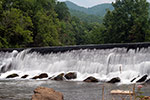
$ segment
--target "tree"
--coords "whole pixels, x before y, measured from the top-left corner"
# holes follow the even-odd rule
[[[114,8],[114,10],[112,11],[108,11],[106,15],[105,16],[104,21],[103,25],[104,24],[106,31],[105,29],[104,39],[105,43],[117,43],[122,42],[120,43],[129,42],[143,42],[149,39],[145,38],[148,36],[149,38],[149,25],[148,20],[149,20],[148,16],[148,12],[149,6],[148,2],[145,1],[147,0],[116,0],[116,2],[112,4]]]
[[[58,36],[58,32],[57,28],[59,27],[59,19],[57,17],[57,13],[55,11],[56,1],[54,0],[34,0],[32,10],[32,14],[30,16],[32,20],[34,28],[33,29],[33,39],[34,41],[32,46],[50,46],[59,45]]]
[[[85,28],[86,24],[80,21],[79,18],[75,17],[72,17],[71,20],[71,24],[73,28],[72,32],[73,31],[74,32],[75,42],[78,46],[79,45],[84,44],[85,40],[84,41],[85,37],[84,39],[85,35],[86,26]]]
[[[63,45],[75,45],[76,44],[75,41],[75,34],[73,30],[74,29],[71,23],[69,22],[61,21],[60,24],[59,38],[59,40],[62,46]]]
[[[57,29],[58,19],[57,21],[56,17],[52,16],[54,14],[50,15],[46,14],[50,12],[45,13],[47,12],[41,11],[40,11],[36,14],[35,18],[37,18],[37,25],[36,23],[37,29],[37,34],[35,38],[35,41],[34,41],[37,46],[50,46],[59,45],[58,38],[58,33]]]
[[[0,25],[1,38],[3,41],[3,43],[7,43],[8,45],[8,43],[10,44],[6,47],[26,47],[28,43],[32,42],[32,36],[31,38],[32,32],[29,30],[28,30],[31,26],[32,28],[32,22],[30,18],[31,17],[25,16],[24,17],[21,11],[21,10],[13,8],[10,9],[12,10],[8,10],[4,12],[3,11],[2,18]]]
[[[88,24],[91,25],[88,27],[92,28],[88,30],[90,31],[86,33],[85,38],[85,43],[88,44],[100,44],[104,43],[103,36],[103,35],[105,28],[102,24],[97,23]]]
[[[70,19],[70,15],[69,10],[65,3],[63,2],[57,2],[57,4],[55,8],[56,13],[58,14],[58,18],[61,20],[69,21],[68,20]]]

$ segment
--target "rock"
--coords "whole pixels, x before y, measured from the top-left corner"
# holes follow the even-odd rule
[[[51,79],[54,80],[59,81],[63,81],[64,79],[64,73],[62,73],[57,76]]]
[[[64,77],[69,80],[72,79],[76,79],[77,77],[77,73],[73,72],[68,72],[70,73],[67,73]]]
[[[140,79],[135,82],[139,83],[137,82],[143,82],[147,79],[148,75],[144,75],[144,76],[140,78]]]
[[[39,75],[39,79],[46,78],[48,77],[48,74],[47,73],[43,73]]]
[[[146,80],[146,82],[144,83],[150,84],[150,79]]]
[[[142,100],[150,100],[150,96],[144,96]]]
[[[49,79],[53,79],[55,76],[54,75],[48,78]]]
[[[99,80],[94,77],[91,76],[87,78],[83,81],[86,82],[99,82]]]
[[[119,77],[114,77],[116,78],[113,78],[109,81],[106,83],[116,83],[121,81]]]
[[[38,79],[38,76],[35,76],[31,79]]]
[[[134,78],[129,82],[131,82],[135,81],[139,76],[140,78],[139,74],[138,76]]]
[[[18,74],[14,73],[14,74],[9,75],[5,78],[14,78],[20,76]]]
[[[53,89],[51,88],[39,87],[34,90],[34,95],[32,95],[32,100],[63,100],[63,94],[61,92],[57,92]]]
[[[49,76],[45,73],[43,73],[38,76],[33,77],[32,79],[40,79],[47,78]]]
[[[134,78],[129,82],[132,82],[136,79],[138,78]]]
[[[20,78],[26,78],[30,75],[25,75]]]

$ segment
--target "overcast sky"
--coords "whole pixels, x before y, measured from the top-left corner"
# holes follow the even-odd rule
[[[85,8],[90,7],[100,4],[105,3],[111,3],[115,1],[116,0],[57,0],[60,1],[69,1],[73,2],[78,5],[83,7],[87,7]],[[148,0],[146,1],[150,2],[150,0]]]

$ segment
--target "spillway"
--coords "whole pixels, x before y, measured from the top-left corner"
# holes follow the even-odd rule
[[[24,49],[23,51],[19,51],[15,50],[11,52],[0,52],[0,79],[5,79],[8,75],[12,73],[16,73],[20,76],[16,79],[20,79],[20,77],[26,74],[30,76],[27,79],[33,78],[32,77],[41,73],[47,73],[50,77],[56,75],[60,73],[77,72],[77,79],[72,80],[75,81],[81,81],[90,76],[93,76],[102,81],[106,81],[109,80],[114,77],[120,77],[123,84],[124,83],[130,83],[130,82],[133,78],[147,74],[149,78],[150,74],[150,47],[146,48],[129,49],[127,48],[120,48],[116,47],[118,48],[104,49],[87,49],[71,50],[71,51],[52,53],[54,52],[43,54],[35,51],[30,53],[31,49]]]

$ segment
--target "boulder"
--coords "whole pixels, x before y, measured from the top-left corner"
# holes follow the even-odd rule
[[[138,77],[133,78],[130,82],[134,82],[139,76],[140,78],[140,75],[136,76]]]
[[[54,80],[59,81],[63,81],[64,79],[64,73],[62,73],[53,78],[51,79]]]
[[[138,78],[134,78],[129,82],[132,82]]]
[[[72,79],[76,79],[77,77],[77,73],[74,72],[70,72],[66,74],[65,75],[64,77],[69,80]]]
[[[142,100],[150,100],[150,96],[144,96]]]
[[[20,78],[26,78],[30,75],[25,75]]]
[[[144,76],[140,78],[140,79],[135,82],[139,83],[137,82],[143,82],[147,79],[148,75],[144,75]]]
[[[91,76],[89,77],[82,81],[87,82],[99,82],[99,80],[94,77]]]
[[[150,79],[146,80],[146,82],[144,83],[150,84]]]
[[[38,76],[35,76],[31,79],[38,79]]]
[[[19,75],[15,73],[10,75],[9,75],[5,78],[12,78],[19,77]]]
[[[63,100],[63,94],[60,92],[56,92],[54,89],[50,88],[43,87],[39,87],[34,90],[34,95],[32,95],[32,100]]]
[[[48,74],[47,73],[43,73],[39,75],[39,79],[46,78],[48,77]]]
[[[49,76],[45,73],[43,73],[38,76],[33,77],[32,79],[40,79],[47,78]]]
[[[49,79],[53,79],[55,76],[54,75],[48,78]]]
[[[116,83],[121,81],[119,77],[114,77],[116,78],[113,78],[109,81],[106,83]]]

